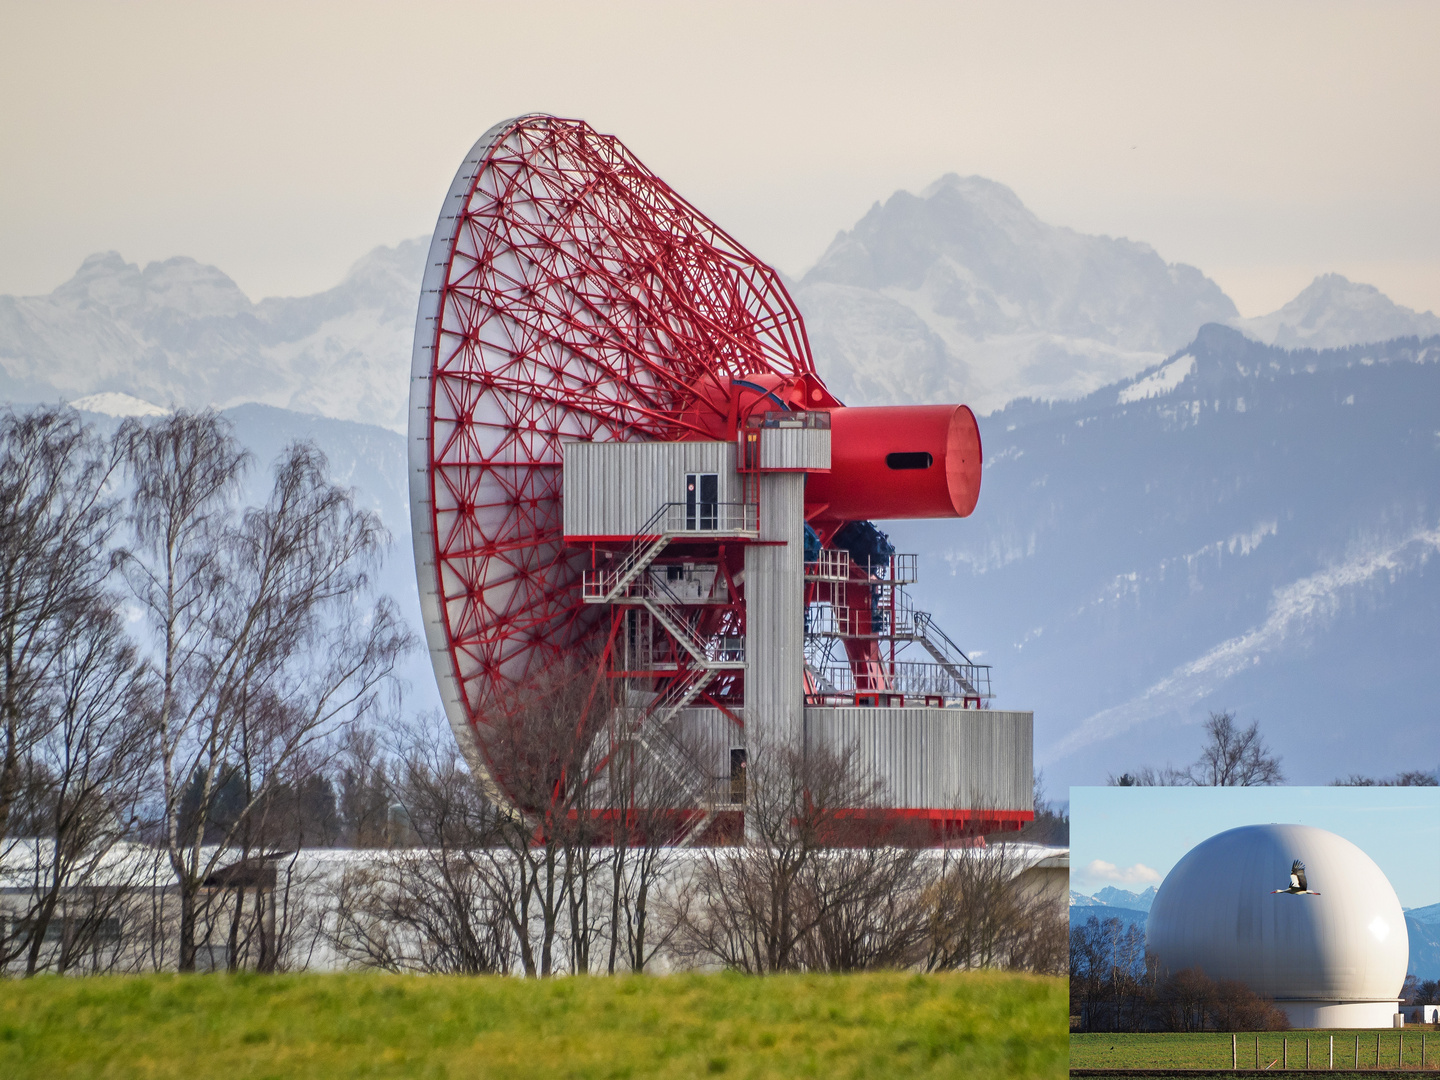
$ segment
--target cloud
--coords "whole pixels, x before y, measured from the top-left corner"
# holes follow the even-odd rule
[[[1086,745],[1112,738],[1142,723],[1202,701],[1228,679],[1260,663],[1263,656],[1326,624],[1340,608],[1344,595],[1382,582],[1393,584],[1398,577],[1425,564],[1440,548],[1440,528],[1419,528],[1399,541],[1362,550],[1343,562],[1275,589],[1266,621],[1246,633],[1215,646],[1199,658],[1181,666],[1136,697],[1088,717],[1069,736],[1047,750],[1044,763],[1063,757]]]
[[[1115,864],[1102,860],[1093,860],[1086,867],[1084,873],[1087,878],[1121,884],[1153,884],[1161,881],[1161,876],[1158,871],[1138,862],[1128,867],[1119,867]]]

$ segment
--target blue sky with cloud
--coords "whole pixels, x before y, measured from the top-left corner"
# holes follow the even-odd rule
[[[1290,823],[1310,825],[1341,835],[1363,849],[1386,874],[1405,908],[1423,907],[1440,901],[1440,788],[1275,787],[1271,788],[1153,788],[1071,787],[1071,888],[1088,895],[1110,884],[1136,892],[1159,883],[1184,854],[1206,838],[1238,826],[1260,823]]]

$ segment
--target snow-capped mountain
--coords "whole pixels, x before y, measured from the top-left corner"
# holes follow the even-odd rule
[[[1251,338],[1284,348],[1338,348],[1405,337],[1429,337],[1440,333],[1440,318],[1430,312],[1419,313],[1395,303],[1373,286],[1352,282],[1338,274],[1326,274],[1318,277],[1290,302],[1271,314],[1251,319],[1234,319],[1229,323]]]
[[[1143,931],[1148,920],[1148,914],[1157,891],[1153,886],[1138,894],[1108,886],[1089,896],[1072,889],[1069,893],[1069,921],[1072,928],[1085,925],[1093,917],[1103,922],[1110,919],[1118,919],[1125,927],[1136,925]]]
[[[379,247],[356,263],[338,286],[310,297],[265,299],[255,304],[220,270],[180,256],[140,268],[113,252],[89,256],[74,277],[43,297],[0,297],[0,391],[12,401],[69,399],[107,393],[133,396],[153,406],[226,407],[250,401],[403,430],[406,386],[416,303],[427,243],[414,239],[393,247]]]
[[[1435,923],[1418,920],[1406,913],[1406,923],[1410,946],[1408,973],[1414,975],[1421,980],[1440,978],[1440,927]]]
[[[950,174],[916,195],[901,191],[871,209],[851,231],[841,233],[795,290],[820,370],[835,391],[853,405],[947,400],[964,401],[983,414],[1018,398],[1073,399],[1153,365],[1192,338],[1202,324],[1237,317],[1235,306],[1216,284],[1190,265],[1168,264],[1149,246],[1129,240],[1087,235],[1041,222],[1008,187],[983,178]]]
[[[1148,912],[1150,910],[1158,890],[1153,886],[1147,888],[1138,894],[1112,886],[1108,886],[1097,891],[1092,898],[1103,905],[1119,907]]]
[[[964,400],[983,415],[1020,398],[1070,401],[1153,366],[1188,341],[1205,321],[1223,321],[1270,345],[1328,347],[1440,332],[1440,318],[1397,306],[1373,288],[1326,274],[1276,313],[1243,320],[1217,285],[1191,266],[1168,264],[1144,243],[1082,234],[1042,222],[1003,184],[951,174],[916,195],[899,191],[838,238],[792,291],[803,313],[818,366],[834,390],[851,405]],[[256,403],[401,429],[415,306],[427,243],[424,237],[369,252],[336,287],[312,296],[251,301],[223,271],[180,256],[140,268],[112,252],[89,256],[74,277],[44,297],[0,297],[0,395],[18,402],[125,393],[155,408]]]
[[[1284,351],[1212,324],[1162,365],[1073,403],[1016,403],[980,423],[987,459],[978,508],[966,521],[898,522],[885,525],[901,551],[918,551],[926,600],[951,636],[992,665],[1001,707],[1035,709],[1036,763],[1056,786],[1096,782],[1142,765],[1187,765],[1199,755],[1200,724],[1211,710],[1234,709],[1242,722],[1257,721],[1292,783],[1325,783],[1353,772],[1382,775],[1440,764],[1440,695],[1430,674],[1440,643],[1440,337],[1326,351]]]
[[[1070,906],[1117,907],[1137,911],[1149,912],[1158,890],[1152,885],[1140,893],[1135,893],[1112,886],[1107,886],[1088,896],[1071,889],[1069,895]]]
[[[1440,903],[1418,908],[1406,909],[1405,914],[1409,917],[1421,922],[1429,923],[1440,926]]]
[[[129,394],[109,391],[89,395],[74,399],[68,404],[80,411],[114,418],[137,417],[159,417],[169,415],[171,411]]]

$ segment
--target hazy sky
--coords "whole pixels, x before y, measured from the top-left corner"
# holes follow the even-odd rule
[[[395,3],[0,3],[0,293],[49,292],[91,252],[113,248],[137,263],[184,253],[222,267],[254,298],[323,290],[370,247],[431,232],[443,193],[468,147],[494,121],[529,110],[579,116],[620,137],[653,169],[761,255],[792,275],[805,270],[839,230],[898,188],[917,190],[949,170],[1003,181],[1046,221],[1150,242],[1167,260],[1191,262],[1216,278],[1247,315],[1272,310],[1325,270],[1373,283],[1412,308],[1440,308],[1440,3],[1155,4]]]
[[[1440,850],[1440,788],[1257,787],[1253,788],[1150,788],[1071,787],[1071,888],[1088,895],[1110,884],[1136,893],[1160,882],[1186,852],[1205,839],[1232,828],[1257,823],[1303,824],[1325,829],[1350,840],[1367,853],[1386,874],[1405,908],[1440,903],[1440,863],[1433,854]]]

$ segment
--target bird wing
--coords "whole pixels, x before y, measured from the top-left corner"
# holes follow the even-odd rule
[[[1308,890],[1304,865],[1297,860],[1295,864],[1296,869],[1292,873],[1292,877],[1299,890],[1303,892]]]

